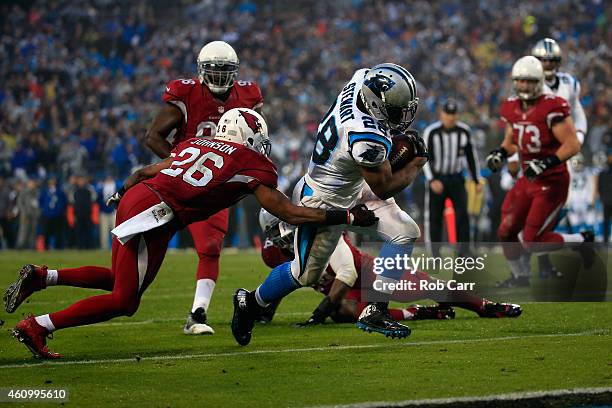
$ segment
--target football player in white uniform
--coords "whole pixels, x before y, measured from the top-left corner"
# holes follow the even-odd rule
[[[405,132],[414,119],[418,103],[416,81],[406,69],[396,64],[384,63],[369,69],[359,69],[344,87],[320,123],[308,171],[294,189],[293,202],[317,208],[334,209],[347,209],[357,204],[365,204],[380,220],[368,231],[377,233],[385,242],[379,256],[392,257],[402,254],[411,254],[413,242],[420,236],[420,230],[414,220],[397,205],[392,197],[411,183],[427,160],[427,153],[422,139],[415,136],[412,140],[416,157],[404,167],[392,173],[388,157],[391,147],[391,135]],[[232,322],[232,333],[239,344],[246,345],[250,341],[254,318],[258,310],[299,288],[317,282],[341,236],[343,228],[310,225],[296,228],[294,245],[295,259],[273,269],[265,281],[253,292],[238,288],[234,296],[234,316]],[[392,290],[379,291],[381,297],[379,302],[373,302],[364,309],[357,324],[362,330],[375,331],[393,337],[408,337],[410,329],[392,319],[387,310],[387,304]],[[403,271],[398,268],[387,270],[380,275],[381,287],[387,288],[399,279]]]
[[[566,221],[568,232],[572,233],[584,230],[595,230],[596,220],[595,202],[596,196],[596,173],[593,168],[586,166],[584,156],[580,153],[571,158],[569,167],[571,179],[568,199],[566,205],[567,210]]]
[[[550,93],[563,98],[567,101],[570,107],[571,116],[576,130],[576,134],[580,144],[584,144],[584,140],[587,130],[587,121],[585,113],[580,101],[580,83],[575,77],[568,73],[559,71],[562,59],[562,52],[560,47],[554,39],[548,38],[544,38],[536,43],[532,49],[531,54],[541,61],[545,77],[546,93]],[[538,265],[540,276],[545,277],[559,275],[547,254],[542,254],[538,256]],[[519,170],[518,153],[508,159],[508,169],[512,175],[517,175]],[[528,265],[527,261],[524,265]]]

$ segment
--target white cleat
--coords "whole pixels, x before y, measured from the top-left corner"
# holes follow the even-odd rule
[[[183,333],[187,335],[211,335],[215,333],[213,328],[206,323],[207,318],[206,313],[203,308],[199,308],[194,312],[189,313],[187,320],[183,328]]]

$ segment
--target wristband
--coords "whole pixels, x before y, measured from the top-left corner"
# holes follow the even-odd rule
[[[555,155],[551,155],[544,159],[544,163],[546,164],[547,168],[550,168],[558,165],[562,163],[560,159]]]
[[[508,156],[508,153],[506,149],[502,147],[500,147],[499,150],[502,155],[502,156],[505,160]]]
[[[126,190],[125,186],[122,185],[120,189],[116,192],[120,195],[118,196],[123,196],[125,194]]]
[[[350,224],[350,212],[347,210],[327,210],[325,216],[325,225],[333,225]]]

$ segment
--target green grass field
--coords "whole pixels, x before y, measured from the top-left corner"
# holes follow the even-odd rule
[[[519,392],[612,386],[612,303],[524,303],[524,314],[518,319],[482,319],[459,309],[455,321],[412,321],[413,334],[406,340],[391,340],[379,335],[363,333],[350,324],[330,324],[308,329],[292,328],[293,323],[306,319],[321,297],[310,289],[301,289],[284,300],[271,326],[256,326],[251,344],[244,348],[235,344],[229,328],[232,309],[231,295],[237,287],[252,288],[269,273],[255,252],[223,253],[222,272],[209,313],[209,322],[217,330],[214,336],[183,336],[181,328],[192,300],[196,259],[195,252],[170,252],[157,278],[145,295],[137,315],[97,325],[60,331],[50,343],[50,348],[65,355],[61,361],[42,363],[33,359],[27,349],[12,338],[8,332],[25,313],[39,314],[56,311],[96,291],[75,288],[55,287],[35,294],[13,316],[1,311],[0,318],[5,321],[0,337],[0,388],[68,388],[70,406],[137,406],[150,407],[183,406],[309,406],[451,397],[467,397]],[[16,272],[23,263],[44,263],[55,268],[88,264],[110,265],[110,254],[102,252],[52,252],[47,254],[0,251],[0,287],[5,288],[16,276]]]

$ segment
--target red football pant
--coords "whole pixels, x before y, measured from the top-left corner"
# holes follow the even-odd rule
[[[132,316],[138,308],[142,294],[154,279],[163,261],[169,241],[176,231],[177,227],[173,221],[165,225],[132,237],[125,245],[121,245],[117,239],[113,238],[112,255],[112,265],[110,269],[95,266],[58,270],[58,284],[112,290],[111,293],[87,298],[76,303],[61,311],[49,314],[55,328],[59,329],[102,322],[120,316]],[[117,225],[161,201],[146,186],[139,184],[128,191],[121,201],[117,212],[116,221]]]
[[[556,250],[562,247],[563,237],[559,234],[552,231],[559,213],[567,199],[569,183],[569,174],[565,172],[557,176],[540,179],[531,182],[522,176],[506,196],[502,206],[502,220],[498,230],[498,238],[503,242],[522,242],[523,245],[503,245],[504,254],[508,260],[519,259],[524,249],[535,252]],[[540,245],[529,245],[534,243],[540,243]],[[518,236],[522,231],[522,236]]]
[[[229,209],[225,209],[220,211],[204,221],[192,223],[188,227],[193,239],[199,260],[196,275],[196,280],[205,279],[210,279],[216,282],[219,274],[219,260],[224,238],[228,229]]]

